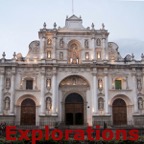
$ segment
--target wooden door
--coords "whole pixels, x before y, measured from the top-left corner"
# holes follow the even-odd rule
[[[81,96],[78,94],[75,93],[68,95],[65,102],[65,117],[66,125],[83,125],[83,120],[84,116],[83,111],[84,107],[83,106],[83,100]]]
[[[127,123],[127,109],[125,101],[121,99],[116,99],[113,103],[113,108],[112,106],[113,112],[113,124],[116,125],[126,125]]]
[[[35,125],[35,121],[36,107],[34,101],[30,99],[26,99],[22,102],[21,107],[21,125]]]

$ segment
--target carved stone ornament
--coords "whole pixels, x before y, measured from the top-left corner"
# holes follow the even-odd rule
[[[26,59],[35,59],[40,58],[40,42],[36,40],[37,41],[32,41],[29,45],[29,51],[26,57]]]
[[[78,76],[71,76],[67,78],[66,78],[61,82],[60,86],[73,86],[71,85],[76,86],[88,86],[88,85],[87,81],[82,78]]]
[[[118,51],[118,45],[112,42],[109,42],[108,45],[108,52],[109,60],[112,60],[117,61],[115,60],[122,61],[123,60],[119,52]]]

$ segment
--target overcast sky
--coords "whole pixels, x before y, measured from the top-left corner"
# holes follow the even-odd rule
[[[16,53],[21,52],[25,56],[28,51],[28,46],[31,41],[38,39],[38,33],[39,29],[43,27],[43,23],[46,22],[48,28],[53,28],[53,23],[56,22],[58,26],[63,27],[65,23],[65,19],[67,15],[70,16],[72,15],[72,0],[20,0],[0,0],[0,58],[4,50],[8,58],[12,58],[14,50]],[[124,1],[112,0],[74,0],[74,14],[78,16],[82,16],[83,21],[83,25],[86,27],[91,26],[92,21],[95,25],[95,29],[100,29],[103,22],[106,28],[110,33],[109,37],[109,41],[116,41],[122,39],[128,39],[133,40],[144,41],[144,1],[128,1],[122,0]],[[144,53],[144,47],[139,50]]]

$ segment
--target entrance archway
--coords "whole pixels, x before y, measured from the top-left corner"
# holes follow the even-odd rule
[[[35,121],[36,117],[35,119],[36,111],[36,107],[35,103],[32,99],[28,98],[24,100],[23,100],[21,104],[21,125],[35,125]]]
[[[113,125],[126,125],[127,123],[127,109],[125,101],[122,99],[119,98],[117,99],[113,102],[112,108],[113,112]]]
[[[84,121],[84,107],[83,98],[81,97],[82,96],[76,93],[71,93],[73,94],[70,94],[66,97],[65,102],[65,124],[68,125],[83,125]]]

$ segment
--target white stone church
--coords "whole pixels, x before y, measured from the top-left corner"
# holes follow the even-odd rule
[[[0,121],[17,125],[28,125],[43,126],[48,124],[49,126],[53,127],[57,124],[65,126],[69,125],[70,126],[93,126],[105,122],[111,126],[120,125],[132,125],[136,126],[140,125],[144,125],[144,90],[143,86],[144,80],[144,54],[141,55],[141,60],[136,60],[133,54],[122,58],[118,50],[118,46],[116,43],[108,41],[109,32],[105,28],[104,24],[102,24],[101,28],[95,28],[94,23],[89,27],[84,27],[81,18],[74,15],[66,18],[64,27],[58,27],[55,22],[52,29],[48,28],[45,23],[38,33],[40,39],[32,41],[29,45],[27,56],[24,56],[20,53],[14,53],[12,59],[6,59],[6,55],[4,51],[0,60]]]

